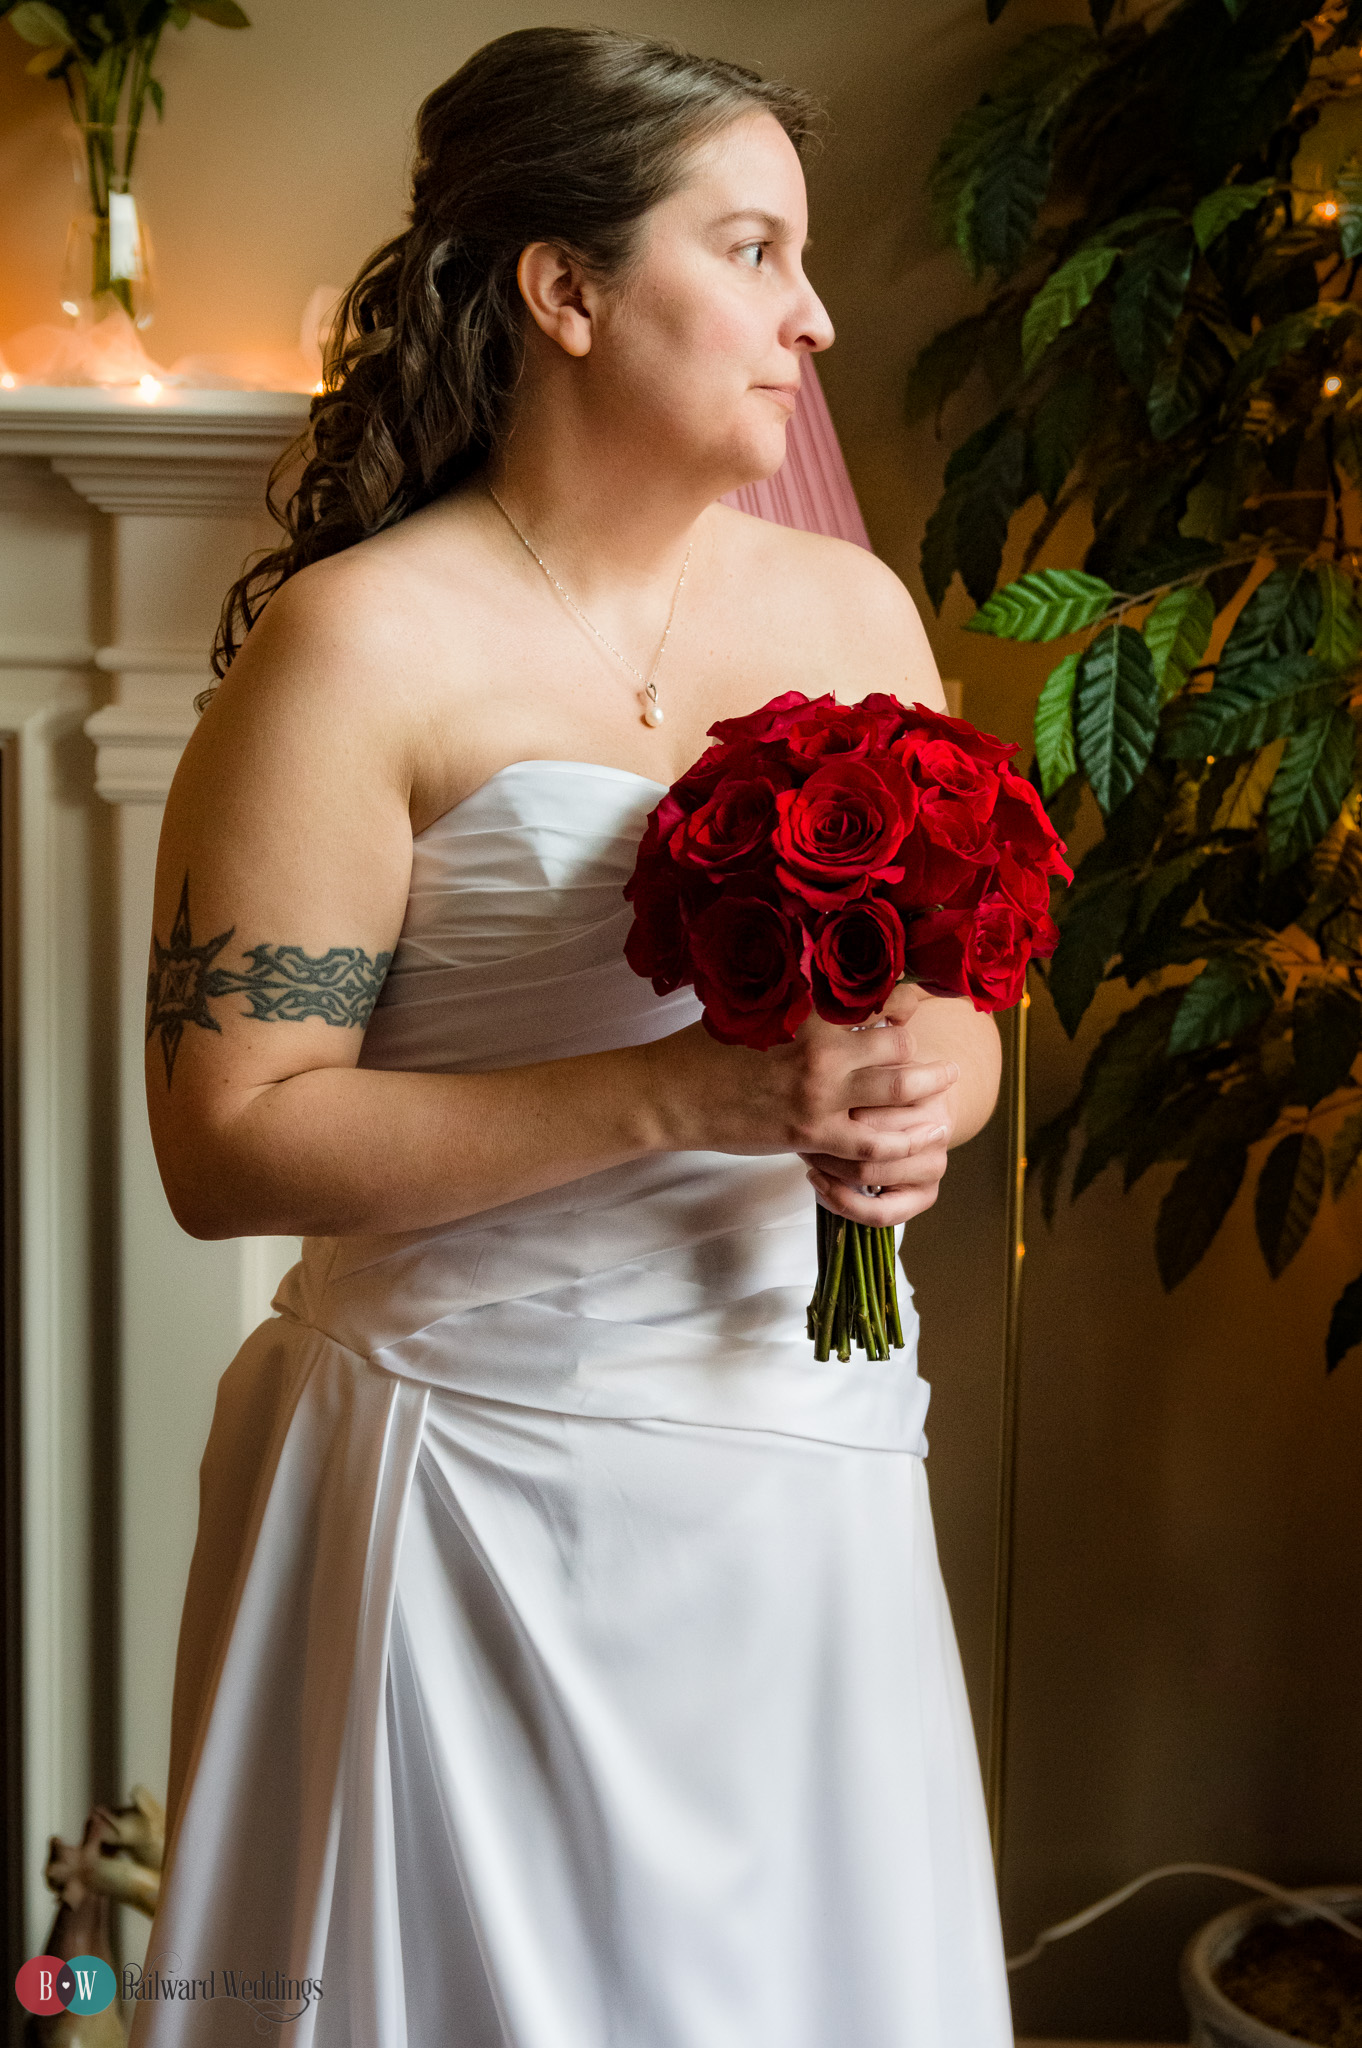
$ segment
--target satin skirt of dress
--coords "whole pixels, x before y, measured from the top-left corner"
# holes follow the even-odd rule
[[[433,1394],[419,1451],[397,1569],[386,1706],[396,1811],[395,1869],[408,2042],[462,2048],[962,2048],[1010,2041],[987,1838],[965,1693],[935,1553],[924,1462],[916,1456],[693,1424],[579,1419]]]
[[[321,1978],[321,1997],[267,2008],[269,2038],[316,2048],[1009,2048],[1011,2032],[989,1845],[968,1706],[935,1549],[923,1458],[912,1453],[690,1422],[569,1415],[413,1384],[283,1318],[258,1330],[224,1377],[203,1471],[203,1509],[177,1669],[173,1787],[191,1782],[147,1967]],[[133,2048],[242,2048],[260,2038],[253,2007],[218,1995],[213,2002],[145,2002],[135,2009]]]

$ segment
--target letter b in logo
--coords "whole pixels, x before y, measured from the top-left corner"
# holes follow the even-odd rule
[[[102,2013],[112,2004],[117,1988],[115,1973],[106,1961],[91,1955],[78,1956],[67,1961],[44,1955],[29,1960],[20,1968],[15,1981],[16,1995],[26,2010],[38,2015],[53,2015],[67,2010],[84,2015]]]

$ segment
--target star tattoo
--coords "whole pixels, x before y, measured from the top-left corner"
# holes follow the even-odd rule
[[[172,1081],[175,1061],[185,1025],[191,1023],[218,1033],[221,1027],[206,1006],[214,991],[210,985],[211,964],[234,935],[235,926],[198,947],[193,943],[189,906],[189,881],[186,873],[168,947],[153,934],[153,965],[149,968],[147,1042],[159,1030],[168,1088]]]

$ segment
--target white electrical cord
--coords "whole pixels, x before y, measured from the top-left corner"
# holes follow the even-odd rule
[[[1009,1974],[1035,1962],[1048,1945],[1077,1932],[1130,1898],[1147,1884],[1170,1876],[1199,1875],[1223,1878],[1325,1920],[1357,1940],[1362,1941],[1362,1928],[1329,1906],[1301,1892],[1284,1888],[1253,1874],[1217,1864],[1194,1862],[1179,1862],[1153,1868],[1073,1916],[1042,1931],[1029,1949],[1006,1960]]]

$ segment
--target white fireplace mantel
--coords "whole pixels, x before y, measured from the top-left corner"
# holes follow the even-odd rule
[[[14,743],[18,765],[5,790],[7,847],[20,872],[7,882],[20,984],[17,1012],[19,1205],[23,1221],[20,1298],[26,1904],[30,1953],[40,1946],[52,1908],[41,1877],[48,1835],[78,1833],[92,1797],[125,1795],[135,1781],[164,1791],[175,1636],[197,1512],[197,1470],[218,1377],[243,1336],[264,1314],[292,1240],[198,1244],[177,1228],[161,1191],[146,1125],[142,1073],[146,965],[160,810],[195,716],[192,700],[210,679],[209,657],[222,596],[248,556],[274,533],[263,504],[269,468],[306,423],[309,399],[301,393],[19,387],[0,391],[0,732]],[[93,1559],[113,1549],[116,1703],[99,1698]],[[99,1718],[117,1730],[116,1783],[91,1782]],[[94,1473],[114,1462],[117,1528],[100,1527]],[[116,937],[111,952],[100,937],[109,897]],[[114,1340],[99,1325],[100,1273]],[[115,1444],[101,1436],[100,1418],[113,1414]],[[112,1364],[116,1399],[97,1384]]]

